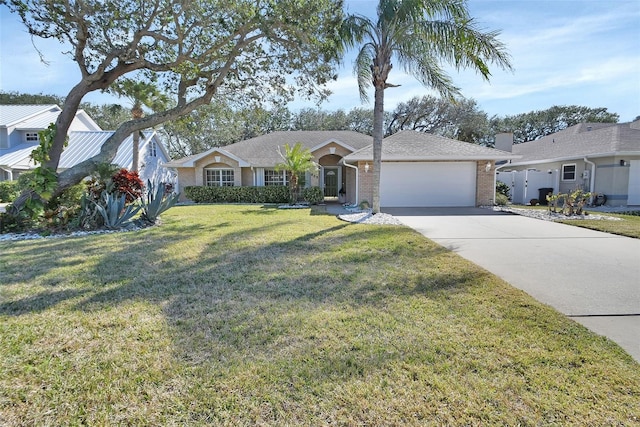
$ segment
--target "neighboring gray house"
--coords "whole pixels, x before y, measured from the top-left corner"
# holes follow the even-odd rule
[[[35,167],[30,155],[34,148],[38,146],[38,132],[45,129],[56,120],[62,109],[55,105],[0,105],[0,180],[14,180],[23,172]],[[79,110],[70,127],[68,145],[63,152],[59,164],[58,171],[67,169],[97,154],[105,141],[112,135],[114,131],[103,131],[83,110]],[[162,164],[170,159],[158,134],[154,130],[144,131],[140,143],[140,159],[139,172],[143,182],[161,172]],[[132,166],[132,138],[130,135],[120,146],[113,163],[129,170]]]
[[[327,199],[338,198],[345,202],[358,203],[364,200],[371,202],[373,170],[372,137],[351,131],[293,131],[272,133],[169,162],[164,166],[177,169],[180,192],[187,186],[258,186],[286,184],[286,173],[274,171],[274,166],[282,160],[278,152],[283,150],[284,144],[294,145],[298,142],[310,150],[320,167],[318,177],[306,176],[303,180],[305,186],[321,186]],[[493,204],[494,166],[496,161],[519,158],[510,153],[420,132],[405,131],[386,138],[383,143],[380,196],[382,207],[405,206],[472,206]]]
[[[550,188],[555,193],[568,193],[578,188],[605,196],[607,206],[640,206],[640,120],[629,123],[585,123],[576,125],[534,141],[514,145],[511,133],[498,135],[496,139],[496,148],[511,150],[522,158],[498,167],[497,179],[509,185],[512,190],[512,199],[514,203],[527,203],[533,198],[537,198],[541,195],[540,188]]]

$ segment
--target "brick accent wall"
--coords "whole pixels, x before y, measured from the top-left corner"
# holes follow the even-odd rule
[[[476,206],[492,206],[494,202],[494,185],[495,163],[494,161],[490,161],[491,167],[489,171],[486,170],[487,161],[477,161],[476,182]]]
[[[359,188],[360,186],[359,199],[355,203],[359,203],[365,200],[371,205],[373,198],[373,166],[372,162],[368,162],[359,161],[357,165],[359,174]],[[367,173],[365,170],[365,164],[369,163],[369,170]]]

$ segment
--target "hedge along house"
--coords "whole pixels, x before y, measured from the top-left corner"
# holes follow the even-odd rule
[[[174,168],[178,175],[178,186],[183,200],[185,200],[184,189],[189,186],[257,186],[288,185],[286,171],[276,171],[275,166],[283,161],[279,153],[284,153],[284,144],[292,146],[299,142],[313,154],[314,161],[319,165],[318,175],[307,174],[299,179],[300,187],[318,186],[323,189],[325,198],[355,199],[355,171],[340,163],[344,157],[372,143],[372,137],[352,131],[279,131],[238,142],[227,146],[213,148],[208,151],[165,163],[165,167]]]
[[[300,182],[302,186],[318,186],[322,188],[325,198],[336,199],[350,203],[371,202],[373,170],[372,137],[351,131],[292,131],[272,133],[218,148],[164,164],[177,170],[180,191],[189,186],[253,186],[286,185],[286,172],[275,172],[275,165],[282,161],[280,154],[285,144],[293,145],[299,142],[311,151],[320,168],[318,176],[305,176]],[[496,161],[518,159],[517,155],[477,145],[414,131],[405,131],[386,138],[383,142],[381,178],[381,207],[416,206],[470,206],[493,204],[495,182],[494,169]]]
[[[555,193],[567,193],[578,189],[600,195],[593,200],[611,206],[640,206],[640,119],[630,123],[584,123],[576,125],[534,141],[513,145],[513,136],[509,134],[501,134],[496,137],[496,147],[521,156],[518,160],[498,167],[497,179],[511,186],[511,198],[514,203],[529,203],[531,199],[539,199],[548,188]]]

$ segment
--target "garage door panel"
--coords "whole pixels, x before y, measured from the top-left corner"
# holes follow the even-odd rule
[[[476,192],[476,162],[384,162],[381,169],[380,202],[382,207],[438,207],[475,206]]]
[[[628,192],[628,196],[627,205],[640,205],[640,160],[632,160],[630,163],[629,175]]]

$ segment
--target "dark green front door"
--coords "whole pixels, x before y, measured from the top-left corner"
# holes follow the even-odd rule
[[[325,168],[323,173],[324,183],[324,197],[338,197],[338,172],[337,168]]]

